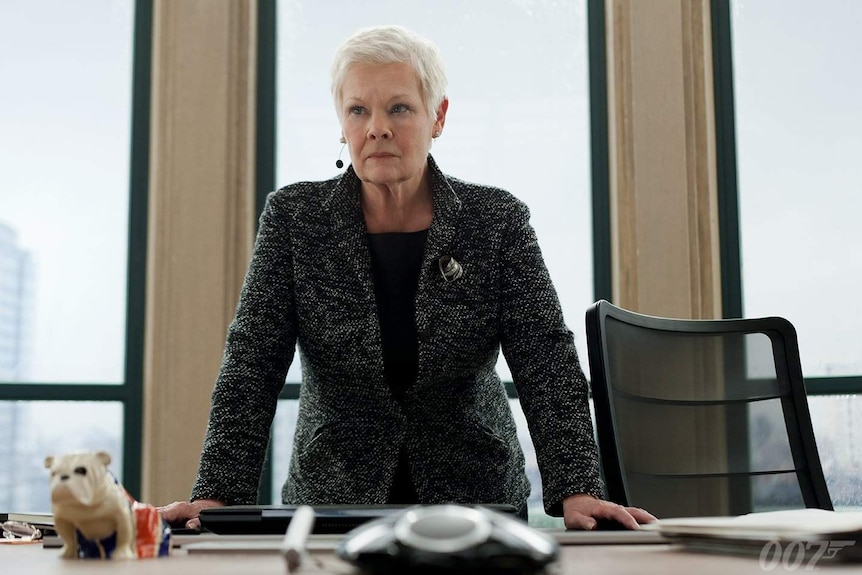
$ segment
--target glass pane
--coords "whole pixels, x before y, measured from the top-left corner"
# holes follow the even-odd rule
[[[741,238],[745,316],[781,315],[789,319],[798,329],[803,367],[806,376],[830,376],[862,374],[862,302],[856,292],[862,280],[862,260],[856,255],[862,239],[858,218],[862,205],[859,192],[862,187],[862,108],[862,81],[857,73],[862,41],[857,29],[862,19],[862,3],[843,0],[825,0],[815,3],[798,0],[732,1]]]
[[[566,319],[574,333],[584,369],[588,369],[583,311],[593,301],[587,39],[586,0],[545,3],[492,0],[443,0],[431,3],[414,3],[379,0],[341,4],[334,12],[329,4],[282,0],[278,3],[278,137],[277,182],[279,186],[303,180],[321,180],[333,177],[338,171],[334,165],[341,149],[339,123],[331,100],[329,68],[336,47],[358,28],[386,23],[401,24],[433,40],[441,49],[447,68],[450,104],[444,135],[434,143],[432,153],[445,173],[464,179],[502,187],[527,202],[546,262],[560,297]],[[295,360],[286,381],[299,382],[302,373]],[[512,379],[502,355],[497,367],[502,379]],[[274,463],[276,491],[285,477]],[[526,426],[519,415],[520,435],[527,437]]]
[[[862,467],[862,399],[857,395],[845,395],[841,396],[827,396],[809,397],[809,405],[818,448],[824,473],[832,501],[836,509],[862,511],[862,479],[859,472]]]
[[[862,510],[862,479],[859,475],[859,471],[862,467],[862,399],[857,395],[833,395],[807,398],[821,462],[832,502],[836,509],[847,509]]]
[[[123,381],[128,210],[129,153],[134,0],[92,0],[84,3],[61,0],[4,0],[0,5],[0,77],[4,78],[0,99],[0,262],[3,271],[0,295],[0,381],[118,383]]]
[[[0,405],[0,427],[3,431],[3,438],[0,442],[0,501],[0,511],[15,511],[50,512],[49,475],[43,464],[46,457],[81,450],[103,450],[112,455],[112,461],[108,469],[122,482],[122,442],[123,408],[120,402],[2,401]]]
[[[271,462],[272,474],[272,491],[271,496],[273,502],[282,502],[281,494],[283,485],[288,475],[290,458],[292,454],[295,425],[297,419],[299,402],[295,400],[279,400],[278,405],[272,429],[272,458]]]

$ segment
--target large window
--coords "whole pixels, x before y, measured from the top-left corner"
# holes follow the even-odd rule
[[[130,195],[129,190],[135,2],[131,0],[93,0],[83,3],[60,0],[8,0],[0,3],[0,127],[0,395],[0,427],[5,431],[0,446],[0,510],[49,510],[44,456],[72,449],[105,449],[114,456],[113,471],[123,476],[124,421],[129,421],[126,353]],[[100,401],[64,401],[72,399],[96,399]]]
[[[566,320],[573,332],[585,370],[587,358],[583,314],[593,298],[587,35],[586,0],[573,0],[550,3],[490,0],[413,3],[380,0],[339,4],[337,11],[327,4],[282,0],[278,4],[278,93],[277,186],[307,179],[328,179],[337,173],[334,163],[340,151],[340,128],[330,94],[328,69],[336,47],[359,27],[393,23],[404,25],[432,39],[441,49],[447,68],[450,104],[444,135],[435,142],[431,152],[445,173],[464,179],[506,188],[528,204],[543,253],[563,305]],[[277,498],[286,473],[295,403],[284,401],[276,420],[273,498]],[[535,457],[516,401],[512,402],[528,457],[528,471],[534,484],[530,513],[534,522],[543,521]],[[512,378],[502,358],[497,368],[503,380]],[[287,381],[299,382],[299,369],[295,362]]]
[[[30,263],[21,269],[20,339],[26,351],[19,359],[19,367],[2,378],[26,382],[118,383],[123,379],[128,215],[128,200],[133,2],[104,0],[79,4],[55,0],[17,0],[0,5],[0,74],[4,77],[0,118],[0,216],[14,238],[10,246]]]
[[[862,278],[862,262],[856,253],[862,244],[862,230],[857,219],[862,208],[862,166],[858,159],[862,154],[862,82],[857,73],[862,44],[858,31],[862,18],[862,4],[843,0],[811,2],[781,0],[731,1],[733,61],[735,80],[743,302],[745,316],[781,315],[793,322],[798,332],[803,369],[812,394],[838,376],[848,391],[862,392],[862,340],[862,302],[857,294]],[[856,395],[812,397],[811,410],[825,473],[836,506],[862,506],[862,489],[855,455],[862,447],[862,403]]]

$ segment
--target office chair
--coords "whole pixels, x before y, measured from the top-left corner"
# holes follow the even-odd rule
[[[750,512],[809,507],[833,509],[817,451],[804,387],[795,329],[785,318],[717,320],[688,320],[653,317],[630,312],[601,299],[589,308],[585,319],[598,440],[609,499],[620,504],[640,506],[660,517],[737,515]]]

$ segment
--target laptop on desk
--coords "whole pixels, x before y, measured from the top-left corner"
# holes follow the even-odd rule
[[[293,505],[251,505],[247,506],[229,506],[203,509],[200,513],[201,528],[217,534],[284,534],[297,508]],[[315,517],[313,534],[343,534],[366,522],[391,515],[412,505],[314,505]],[[501,504],[487,504],[482,506],[498,512],[515,515],[517,511],[513,506]]]

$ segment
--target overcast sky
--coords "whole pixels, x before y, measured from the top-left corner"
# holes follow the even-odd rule
[[[133,2],[116,0],[91,0],[68,2],[61,0],[1,0],[0,9],[0,219],[18,231],[20,245],[31,253],[36,267],[35,319],[31,378],[38,381],[123,382],[128,201]]]
[[[733,2],[734,54],[744,300],[746,316],[780,315],[787,318],[797,326],[805,375],[862,375],[862,300],[858,296],[862,279],[862,227],[859,222],[862,205],[862,82],[859,72],[859,57],[862,52],[862,3],[855,0],[738,0]]]

